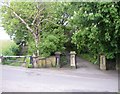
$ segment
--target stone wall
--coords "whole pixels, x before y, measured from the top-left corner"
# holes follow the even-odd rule
[[[56,62],[55,56],[51,56],[47,58],[39,59],[37,62],[36,67],[40,68],[44,67],[43,68],[47,67],[45,68],[54,67]]]

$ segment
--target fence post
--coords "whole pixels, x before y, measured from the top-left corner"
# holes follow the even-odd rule
[[[61,52],[55,52],[56,60],[56,66],[60,68],[60,58]]]
[[[32,56],[28,57],[30,58],[30,64],[32,64],[32,69],[34,66],[33,61],[33,57]]]

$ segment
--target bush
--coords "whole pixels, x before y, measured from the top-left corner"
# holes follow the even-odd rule
[[[66,37],[61,29],[60,30],[62,31],[60,31],[57,29],[56,29],[52,32],[46,32],[42,34],[41,42],[39,46],[40,54],[45,57],[49,56],[53,53],[57,51],[61,51],[65,50],[64,44],[65,44],[67,40]]]
[[[60,66],[63,67],[63,66],[68,64],[68,61],[66,55],[62,54],[64,55],[61,55],[60,60]]]
[[[26,57],[26,67],[28,68],[32,68],[33,66],[34,65],[30,64],[30,57]]]
[[[15,55],[17,54],[18,50],[18,46],[14,43],[12,42],[9,46],[2,50],[2,54],[6,56]]]

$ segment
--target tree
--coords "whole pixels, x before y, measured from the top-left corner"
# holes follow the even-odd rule
[[[94,2],[90,2],[88,3],[81,3],[77,4],[81,7],[79,7],[79,11],[75,11],[74,15],[70,21],[73,26],[73,23],[76,27],[76,31],[73,36],[72,39],[73,43],[76,44],[79,50],[83,50],[87,49],[87,51],[94,54],[94,55],[99,54],[105,54],[108,59],[113,58],[115,58],[115,54],[120,53],[119,47],[120,35],[120,31],[119,33],[120,27],[120,2],[112,2],[106,3]]]
[[[40,52],[39,51],[44,49],[49,44],[48,42],[45,46],[43,42],[44,42],[47,40],[56,39],[57,35],[58,37],[59,43],[54,43],[51,45],[55,44],[56,47],[54,47],[55,49],[53,50],[52,48],[51,50],[55,51],[60,49],[64,47],[58,47],[61,45],[63,46],[65,42],[64,33],[58,33],[63,31],[63,27],[58,23],[59,21],[56,17],[56,15],[60,15],[55,13],[57,12],[55,12],[58,5],[55,3],[51,3],[29,2],[10,2],[10,4],[2,7],[2,20],[3,26],[11,37],[13,37],[17,44],[22,44],[25,42],[28,46],[28,50],[30,54],[35,53],[38,57],[39,53],[42,53],[46,51]],[[58,31],[56,34],[52,31],[56,31],[56,30]],[[43,37],[43,35],[47,36],[48,38]],[[48,35],[52,36],[53,37],[48,37]],[[55,5],[54,7],[50,7],[53,5]],[[53,51],[48,50],[51,52]],[[51,33],[46,33],[49,32]],[[59,42],[62,41],[64,42]],[[43,47],[42,49],[40,48]],[[59,28],[60,27],[62,28]],[[60,35],[61,34],[63,35]],[[59,35],[61,36],[58,36]]]
[[[44,3],[36,2],[32,3],[34,2],[10,2],[10,4],[8,4],[4,6],[3,6],[2,10],[3,14],[3,20],[2,18],[3,28],[4,26],[9,35],[11,35],[13,38],[14,36],[16,41],[22,40],[20,41],[25,40],[28,42],[29,45],[29,41],[33,41],[35,47],[34,48],[34,54],[35,52],[38,57],[39,53],[38,47],[40,40],[40,33],[42,30],[42,25],[46,19],[45,20],[46,15],[45,10],[45,5]],[[21,39],[23,40],[20,39],[23,38]]]

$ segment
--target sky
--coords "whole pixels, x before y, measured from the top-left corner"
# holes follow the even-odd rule
[[[0,40],[10,40],[10,36],[6,33],[3,27],[0,27]]]
[[[10,40],[10,36],[9,36],[1,25],[0,23],[0,40]],[[3,0],[0,0],[0,9],[2,5],[1,1]],[[1,23],[1,19],[0,21]]]
[[[9,36],[1,25],[0,23],[0,40],[10,40],[10,36]],[[0,0],[0,8],[2,5],[1,1],[3,0]],[[0,21],[1,23],[1,19]]]

